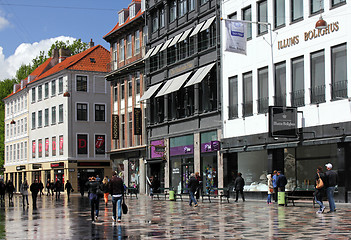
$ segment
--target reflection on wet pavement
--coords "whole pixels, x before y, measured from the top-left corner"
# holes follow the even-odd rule
[[[83,198],[74,194],[69,202],[63,195],[57,202],[54,198],[43,196],[38,199],[38,210],[32,210],[31,203],[29,207],[22,208],[22,199],[18,196],[14,196],[14,205],[10,207],[7,201],[0,208],[0,239],[139,239],[288,239],[349,239],[351,230],[351,204],[337,204],[338,212],[330,214],[316,214],[317,208],[312,208],[311,204],[301,204],[295,207],[286,207],[274,205],[268,205],[261,201],[250,201],[235,203],[221,203],[217,202],[207,203],[200,203],[199,207],[189,207],[187,201],[177,202],[153,200],[145,196],[125,200],[129,207],[128,215],[122,215],[122,223],[113,223],[111,218],[112,214],[112,206],[110,201],[107,208],[101,200],[99,219],[95,224],[91,223],[89,202],[87,197]]]

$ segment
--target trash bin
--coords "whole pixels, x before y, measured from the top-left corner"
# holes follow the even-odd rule
[[[285,192],[278,192],[278,204],[281,205],[285,205]]]
[[[169,200],[174,201],[175,201],[175,192],[172,190],[170,190],[169,193]]]

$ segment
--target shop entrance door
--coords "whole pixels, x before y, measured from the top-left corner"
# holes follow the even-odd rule
[[[64,170],[62,169],[58,170],[55,170],[54,173],[54,182],[56,182],[58,178],[60,180],[61,184],[61,188],[60,190],[61,192],[64,191],[64,182],[65,184],[64,180],[65,182],[64,177]]]
[[[190,174],[193,173],[194,173],[194,165],[192,164],[182,164],[182,173],[181,171],[182,179],[182,193],[189,193],[189,186]]]

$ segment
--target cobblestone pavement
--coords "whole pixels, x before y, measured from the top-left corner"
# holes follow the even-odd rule
[[[0,206],[0,239],[134,239],[351,239],[351,204],[337,204],[337,211],[334,213],[316,214],[317,208],[313,208],[311,203],[299,203],[294,207],[277,206],[276,204],[268,205],[262,201],[250,201],[234,203],[231,198],[230,203],[225,202],[221,203],[217,200],[211,203],[199,201],[199,207],[190,207],[187,200],[174,202],[166,200],[153,200],[145,196],[126,200],[130,211],[122,217],[122,223],[112,223],[111,201],[107,208],[101,199],[100,206],[100,214],[99,219],[95,224],[91,223],[89,201],[87,197],[72,195],[70,201],[63,194],[58,202],[55,198],[44,196],[38,199],[38,210],[33,210],[30,201],[30,206],[23,209],[21,196],[14,196],[14,206],[9,206],[7,198],[5,203]]]

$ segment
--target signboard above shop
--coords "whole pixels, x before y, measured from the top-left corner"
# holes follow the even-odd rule
[[[271,137],[297,138],[298,134],[297,127],[297,108],[293,107],[282,107],[270,106],[269,109],[269,132]]]

